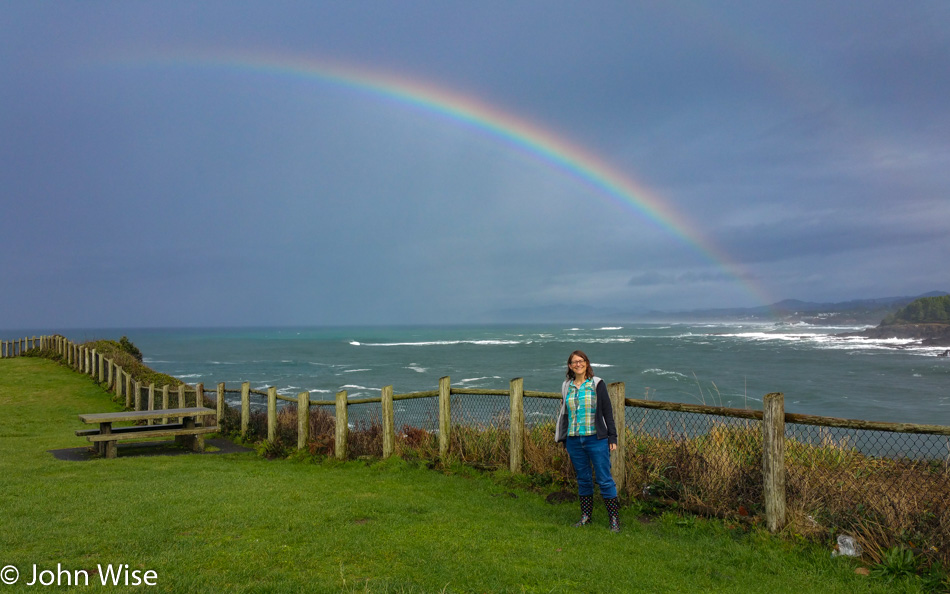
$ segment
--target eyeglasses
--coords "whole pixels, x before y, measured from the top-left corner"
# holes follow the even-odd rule
[[[586,365],[586,361],[585,361],[581,359],[577,359],[579,360],[575,360],[570,363],[570,366]]]

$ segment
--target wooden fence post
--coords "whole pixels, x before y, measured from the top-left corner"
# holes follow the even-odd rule
[[[449,452],[451,428],[450,376],[446,376],[439,379],[439,454],[442,459],[446,458]]]
[[[113,385],[113,377],[114,359],[109,359],[105,362],[107,363],[106,368],[107,373],[106,376],[106,386],[107,390],[111,390]]]
[[[277,434],[277,409],[276,404],[277,388],[272,386],[268,388],[267,403],[267,440],[272,443],[276,440]]]
[[[115,371],[114,392],[117,400],[122,398],[122,390],[123,370],[121,366],[115,365]]]
[[[382,439],[382,457],[385,459],[393,455],[395,447],[394,412],[393,397],[393,385],[382,387],[381,394]]]
[[[303,391],[298,394],[297,413],[297,419],[298,423],[297,432],[297,449],[301,450],[305,449],[309,440],[310,421],[309,416],[310,411],[309,396],[309,391]]]
[[[185,384],[178,384],[178,408],[185,408],[185,392],[186,388]],[[184,423],[184,417],[179,417],[177,423]]]
[[[150,382],[148,386],[147,409],[149,411],[155,410],[155,387],[154,382]],[[151,425],[155,424],[153,419],[148,419],[147,424]]]
[[[241,436],[245,437],[248,431],[249,426],[250,408],[250,386],[249,382],[243,382],[241,390]]]
[[[339,459],[345,459],[347,455],[348,419],[347,398],[346,390],[336,393],[335,456]]]
[[[168,384],[164,384],[162,388],[162,410],[169,410],[169,402],[170,388]],[[166,425],[169,421],[169,418],[166,416],[162,418],[162,423]]]
[[[786,516],[785,465],[784,397],[782,393],[770,393],[763,398],[763,419],[762,423],[763,441],[763,495],[768,529],[772,532],[777,532],[785,526]]]
[[[220,381],[217,385],[216,412],[215,423],[219,428],[224,415],[225,397],[225,383]]]
[[[521,473],[524,451],[524,441],[525,425],[523,401],[523,378],[510,379],[510,412],[509,416],[510,424],[510,453],[509,460],[511,473]]]
[[[125,408],[132,408],[132,377],[130,371],[125,374]]]
[[[141,381],[137,379],[134,383],[134,395],[133,393],[134,409],[136,411],[141,411]]]
[[[626,435],[625,412],[625,384],[621,382],[608,384],[608,394],[610,398],[618,440],[617,449],[611,456],[611,473],[618,490],[622,490],[625,480],[625,447]]]

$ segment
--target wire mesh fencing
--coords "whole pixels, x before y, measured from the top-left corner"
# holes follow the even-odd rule
[[[901,546],[917,552],[933,560],[950,561],[950,436],[930,434],[834,427],[789,423],[786,427],[786,494],[790,519],[798,531],[817,534],[839,532],[855,535],[873,557],[890,547]]]
[[[624,490],[630,498],[650,497],[679,503],[687,507],[713,509],[722,514],[747,516],[762,512],[762,440],[761,421],[710,414],[628,407],[625,413],[626,429]]]
[[[510,405],[509,394],[461,394],[451,395],[451,438],[449,444],[449,453],[463,462],[478,467],[504,467],[508,465],[510,452]]]

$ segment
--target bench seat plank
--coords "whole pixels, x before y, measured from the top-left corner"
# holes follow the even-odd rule
[[[161,425],[140,425],[125,427],[111,428],[112,434],[157,431],[164,429],[181,429],[185,426],[180,423],[172,423]],[[74,431],[77,436],[100,435],[100,429],[86,429]]]
[[[129,431],[117,433],[115,429],[109,434],[103,434],[97,433],[93,435],[86,435],[87,439],[92,442],[105,441],[113,441],[168,436],[194,435],[214,433],[219,431],[219,427],[215,426],[208,427],[201,426],[192,428]],[[141,429],[149,429],[162,426],[141,426]]]

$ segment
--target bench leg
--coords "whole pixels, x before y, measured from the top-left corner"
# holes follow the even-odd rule
[[[113,459],[117,457],[117,441],[111,441],[99,442],[104,444],[105,450],[105,457],[108,459]]]
[[[176,443],[195,452],[204,452],[204,437],[201,435],[180,435],[175,437]]]

